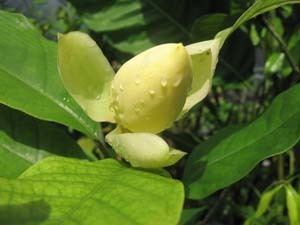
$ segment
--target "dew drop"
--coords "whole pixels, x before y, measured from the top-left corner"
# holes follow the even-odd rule
[[[180,84],[182,80],[182,78],[180,78],[178,79],[177,80],[174,84],[173,82],[173,87],[178,87]]]
[[[164,78],[161,82],[161,86],[164,87],[168,86],[167,85],[167,80],[165,79]]]
[[[153,96],[155,95],[155,91],[154,90],[150,90],[149,92],[150,96],[154,97]]]
[[[96,100],[100,100],[101,96],[99,95],[97,95],[96,98]]]
[[[139,85],[140,84],[140,80],[136,80],[135,83],[137,85]]]
[[[119,91],[124,91],[124,87],[120,84],[119,89],[121,90]]]
[[[89,41],[91,42],[87,42],[87,46],[89,47],[93,47],[97,45],[95,41]]]

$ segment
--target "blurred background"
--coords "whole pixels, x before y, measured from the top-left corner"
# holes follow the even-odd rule
[[[201,103],[195,106],[188,115],[162,134],[167,141],[172,145],[189,152],[204,140],[228,125],[243,124],[249,123],[263,112],[275,96],[298,81],[300,58],[300,5],[289,5],[264,14],[246,23],[228,39],[221,53],[215,75],[212,89],[208,97]],[[142,0],[74,0],[70,1],[62,0],[0,0],[0,8],[8,11],[21,13],[32,20],[46,38],[56,41],[57,32],[64,33],[75,30],[80,30],[90,34],[97,42],[116,71],[124,62],[134,55],[157,44],[169,42],[180,42],[188,44],[213,38],[217,32],[231,25],[254,1],[248,0],[164,0],[160,1]],[[259,165],[246,177],[239,182],[201,201],[186,201],[185,209],[194,208],[185,212],[190,218],[181,224],[208,224],[217,225],[240,224],[254,213],[262,192],[271,184],[282,179],[282,167],[288,167],[290,157],[275,157],[265,160]],[[288,224],[283,195],[278,194],[267,214],[254,224],[267,225]],[[183,159],[180,164],[169,169],[174,177],[181,178],[185,161]],[[103,130],[106,134],[113,128],[108,124],[103,124]],[[80,134],[73,131],[68,131],[79,140],[84,141]],[[297,162],[298,154],[295,150],[295,158]],[[100,158],[103,153],[99,151]]]

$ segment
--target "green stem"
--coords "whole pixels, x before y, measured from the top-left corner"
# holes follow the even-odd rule
[[[277,164],[278,168],[278,178],[279,180],[283,180],[284,178],[284,155],[282,154],[278,156],[278,166]]]
[[[295,170],[295,158],[294,151],[292,150],[290,151],[289,152],[289,176],[292,176],[294,174]]]
[[[271,23],[264,17],[263,18],[263,22],[265,23],[266,27],[271,34],[277,41],[281,46],[282,50],[285,54],[289,63],[298,76],[300,75],[300,70],[297,64],[293,58],[293,57],[289,51],[288,47],[284,40],[281,37],[276,31]]]

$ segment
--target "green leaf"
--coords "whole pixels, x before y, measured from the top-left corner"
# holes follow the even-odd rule
[[[66,89],[67,89],[72,96],[91,118],[96,121],[105,121],[114,122],[113,113],[109,110],[109,105],[111,102],[110,89],[112,80],[114,76],[114,72],[112,68],[95,41],[88,36],[86,33],[78,32],[73,32],[63,35],[59,35],[58,42],[58,64],[61,77]]]
[[[193,24],[191,32],[192,34],[192,40],[195,41],[202,41],[207,40],[215,38],[214,37],[219,31],[229,27],[234,23],[234,17],[232,17],[228,15],[220,13],[216,13],[214,14],[210,14],[202,16],[196,20]]]
[[[0,11],[0,86],[0,102],[9,106],[15,108],[40,119],[58,122],[76,129],[95,138],[98,137],[99,128],[97,124],[89,119],[81,109],[68,94],[64,88],[58,74],[57,67],[57,53],[56,44],[43,38],[33,25],[32,26],[24,16]]]
[[[260,197],[259,203],[256,211],[253,216],[246,220],[244,224],[245,225],[251,225],[253,220],[254,220],[260,217],[270,208],[270,204],[275,194],[280,190],[281,190],[282,186],[282,184],[264,192]]]
[[[189,198],[196,199],[204,198],[210,194],[237,181],[249,173],[258,162],[268,157],[285,152],[295,145],[299,141],[300,133],[300,85],[296,85],[277,97],[266,112],[259,118],[243,128],[235,132],[227,129],[215,138],[213,137],[203,144],[195,148],[188,160],[185,172],[184,179]]]
[[[111,159],[103,160],[96,162],[88,162],[72,159],[68,159],[57,157],[50,157],[36,164],[29,169],[18,179],[12,180],[0,179],[0,223],[14,225],[20,224],[25,225],[35,225],[39,224],[48,225],[71,225],[75,224],[86,225],[115,225],[126,224],[130,225],[134,224],[145,225],[175,225],[178,223],[183,202],[183,188],[181,183],[177,181],[150,173],[128,168],[121,165],[116,161]]]
[[[268,57],[268,58],[265,65],[265,72],[268,74],[273,74],[281,71],[283,66],[283,64],[285,57],[284,53],[274,52]]]
[[[11,178],[16,177],[22,173],[26,169],[33,164],[45,157],[55,154],[70,157],[85,158],[80,148],[65,132],[49,122],[40,121],[29,116],[23,113],[9,108],[3,105],[0,105],[0,177],[6,177]]]
[[[159,2],[151,0],[144,1],[136,0],[117,0],[112,3],[102,8],[99,12],[92,14],[86,14],[84,17],[84,21],[87,26],[94,31],[104,33],[110,44],[117,49],[121,51],[133,54],[137,54],[158,44],[173,42],[178,42],[183,40],[190,35],[186,28],[176,21],[179,15],[184,15],[184,8],[179,4],[174,4],[173,0]]]
[[[288,213],[290,224],[291,225],[300,225],[300,197],[299,195],[294,188],[290,185],[286,185],[285,187],[286,191],[286,197]]]
[[[106,137],[107,142],[111,145],[116,152],[133,166],[135,167],[148,168],[159,168],[168,166],[172,165],[182,158],[186,153],[179,150],[170,148],[166,142],[161,138],[157,135],[150,133],[120,133],[120,131],[117,127],[117,129],[108,134]]]
[[[193,208],[183,209],[180,222],[179,224],[182,225],[190,225],[195,224],[195,219],[200,212],[204,211],[207,207],[205,206],[198,208]]]

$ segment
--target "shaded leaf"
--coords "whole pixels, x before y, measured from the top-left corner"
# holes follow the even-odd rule
[[[117,49],[121,51],[133,54],[137,54],[158,44],[183,41],[190,35],[184,26],[177,21],[177,17],[184,14],[184,7],[182,7],[182,2],[167,1],[159,2],[151,0],[144,1],[136,0],[117,0],[103,8],[99,12],[92,14],[85,14],[84,21],[87,26],[94,31],[104,33],[110,44]]]
[[[219,31],[229,27],[234,23],[234,17],[232,17],[226,14],[218,13],[214,13],[216,14],[211,14],[205,15],[197,19],[194,23],[192,27],[191,34],[192,32],[192,40],[195,41],[202,41],[212,39]]]
[[[300,133],[300,85],[296,85],[277,97],[266,112],[259,118],[243,128],[235,132],[226,130],[221,133],[218,138],[214,138],[195,148],[188,160],[185,172],[184,180],[189,198],[196,199],[203,198],[214,192],[231,184],[237,181],[249,173],[258,162],[268,157],[287,151],[299,141]]]
[[[85,158],[85,157],[80,148],[65,132],[49,122],[40,121],[29,116],[23,113],[9,108],[3,105],[0,105],[0,177],[10,177],[8,178],[16,177],[33,164],[45,157],[55,154],[68,157]]]
[[[181,219],[179,224],[182,225],[190,225],[195,224],[195,217],[201,212],[207,208],[204,205],[203,207],[197,208],[193,208],[183,209],[181,216]]]

